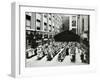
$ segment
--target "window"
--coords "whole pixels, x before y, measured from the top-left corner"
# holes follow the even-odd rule
[[[38,18],[37,21],[37,22],[41,22]]]
[[[48,19],[51,20],[51,18]]]
[[[48,24],[44,22],[45,27],[46,25]]]
[[[40,30],[40,28],[41,27],[37,26],[37,30]]]
[[[47,16],[48,15],[44,14],[44,17],[47,18]]]
[[[51,25],[48,26],[51,27]]]
[[[30,16],[26,14],[26,28],[30,28],[31,26],[31,16]]]
[[[40,30],[41,24],[40,22],[36,22],[36,26],[37,30]]]
[[[72,16],[72,26],[76,26],[76,16]]]
[[[31,16],[27,15],[26,16],[26,20],[31,20]]]

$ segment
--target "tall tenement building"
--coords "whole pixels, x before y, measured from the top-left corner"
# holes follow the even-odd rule
[[[55,33],[59,33],[60,31],[59,32],[61,25],[62,27],[62,18],[59,14],[53,13],[55,14],[51,13],[39,13],[31,12],[27,12],[26,15],[26,30],[33,30],[38,31],[47,32],[55,34]]]
[[[52,40],[54,35],[59,33],[60,31],[60,29],[62,25],[62,18],[59,14],[53,13],[45,13],[31,12],[26,12],[26,33],[27,37],[25,38],[27,38],[26,42],[27,46],[29,43],[29,45],[34,44],[31,42],[34,41],[34,40],[38,43],[39,42],[45,42],[49,40],[49,41]],[[27,39],[29,38],[28,35],[28,34],[32,36],[36,35],[35,36],[35,37],[33,41],[33,39],[33,38]],[[32,39],[32,41],[30,41],[31,39]]]

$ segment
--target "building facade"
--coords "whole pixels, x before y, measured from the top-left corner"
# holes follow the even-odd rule
[[[67,30],[71,31],[76,34],[80,35],[84,33],[84,32],[88,32],[89,30],[89,15],[62,15],[62,31]]]
[[[62,25],[62,18],[59,14],[53,13],[40,13],[30,12],[26,12],[26,43],[27,45],[26,46],[30,45],[32,48],[32,45],[31,45],[33,41],[36,42],[36,47],[38,44],[39,43],[45,43],[51,41],[52,41],[54,35],[59,33],[60,32],[60,28]],[[31,35],[30,37],[31,37],[30,39],[28,36]],[[34,40],[32,37],[34,36]]]

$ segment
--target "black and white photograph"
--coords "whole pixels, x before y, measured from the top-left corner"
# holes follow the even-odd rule
[[[89,32],[90,28],[90,15],[84,14],[78,14],[56,13],[52,13],[34,12],[25,12],[25,67],[45,66],[51,66],[58,65],[56,66],[63,65],[89,65],[90,63],[90,36]]]

